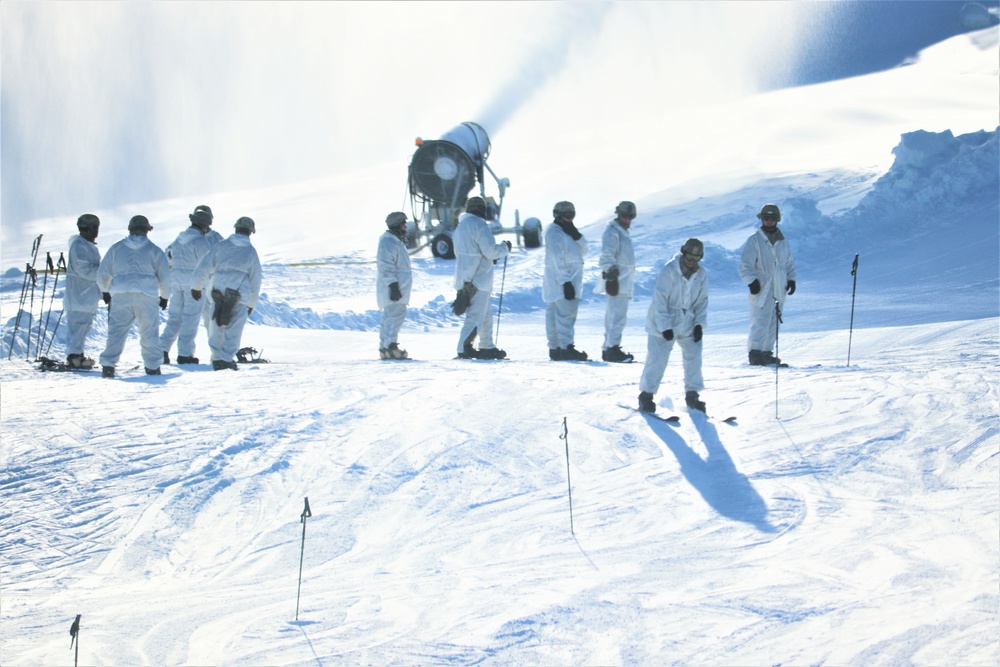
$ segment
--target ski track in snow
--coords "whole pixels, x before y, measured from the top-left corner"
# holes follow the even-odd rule
[[[117,382],[73,374],[38,374],[21,361],[0,364],[4,395],[0,520],[5,577],[4,662],[44,665],[65,658],[64,620],[83,612],[82,653],[91,664],[572,663],[784,664],[980,664],[996,660],[996,599],[981,584],[996,579],[998,432],[996,425],[995,322],[989,320],[856,332],[857,365],[838,365],[842,331],[788,336],[788,347],[825,365],[780,370],[776,421],[773,371],[741,365],[742,336],[708,337],[705,396],[712,416],[739,415],[739,425],[723,424],[673,406],[681,371],[669,366],[660,409],[682,415],[676,426],[621,411],[615,402],[633,401],[641,365],[552,364],[520,350],[531,334],[515,323],[506,334],[515,362],[471,363],[448,359],[453,335],[410,333],[411,350],[424,349],[428,358],[409,363],[351,362],[368,352],[370,334],[323,332],[337,355],[324,364],[255,364],[234,374],[168,369],[158,379],[128,373]],[[293,620],[303,496],[310,497],[299,622]],[[568,424],[575,535],[570,533],[562,421]]]

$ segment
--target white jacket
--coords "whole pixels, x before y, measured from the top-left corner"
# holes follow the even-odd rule
[[[66,271],[65,289],[63,307],[67,311],[76,311],[96,313],[101,297],[101,293],[96,284],[97,273],[101,260],[101,256],[96,244],[89,241],[80,235],[76,235],[70,238]]]
[[[760,308],[772,307],[775,299],[782,305],[787,297],[786,289],[787,281],[796,279],[796,273],[789,244],[784,238],[773,245],[763,229],[759,229],[747,241],[742,250],[739,274],[742,281],[749,286],[755,279],[760,280],[761,290],[757,295],[750,295],[751,306]]]
[[[454,285],[456,289],[461,289],[465,282],[472,282],[479,290],[492,292],[494,268],[493,261],[506,256],[509,251],[506,243],[498,242],[483,219],[470,213],[465,213],[460,218],[459,223],[452,237],[456,261]]]
[[[602,273],[612,266],[617,266],[619,270],[619,296],[626,296],[631,297],[633,293],[635,270],[635,258],[633,246],[629,231],[622,227],[617,220],[613,220],[607,226],[602,237],[602,250],[599,263]],[[606,280],[600,277],[594,290],[596,294],[606,294]]]
[[[545,265],[542,289],[542,298],[545,303],[551,303],[564,298],[563,284],[570,281],[573,285],[577,300],[582,294],[584,260],[588,247],[586,238],[582,236],[575,241],[558,225],[554,223],[547,226],[544,234],[545,254]]]
[[[144,235],[130,235],[111,246],[101,261],[97,274],[97,286],[100,291],[112,294],[125,293],[142,293],[154,298],[159,297],[168,298],[170,294],[170,276],[168,263],[164,252]]]
[[[206,283],[211,279],[211,287],[224,293],[227,288],[237,290],[240,294],[240,303],[252,308],[256,307],[260,292],[262,273],[258,255],[248,236],[241,234],[234,234],[215,246],[199,262],[192,275],[192,289],[204,291]]]
[[[410,297],[412,282],[412,276],[409,255],[403,242],[394,234],[387,230],[380,237],[376,256],[377,272],[376,291],[377,305],[381,309],[392,303],[408,305]],[[389,285],[397,281],[402,296],[401,300],[394,302],[389,299]]]
[[[705,269],[700,266],[690,278],[684,278],[681,268],[681,257],[679,253],[662,268],[655,282],[654,292],[647,316],[645,330],[651,335],[660,335],[667,330],[672,330],[677,337],[691,336],[695,325],[701,325],[704,330],[707,324],[708,290],[708,277]]]
[[[179,234],[177,238],[167,247],[166,252],[171,268],[171,285],[174,290],[187,290],[191,288],[193,272],[202,257],[209,253],[213,245],[203,233],[195,226],[190,226]]]

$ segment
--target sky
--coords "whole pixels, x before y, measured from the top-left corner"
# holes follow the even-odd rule
[[[836,3],[611,3],[408,2],[404,3],[220,3],[11,2],[0,5],[0,134],[3,144],[0,178],[0,224],[8,228],[40,217],[66,216],[153,200],[280,185],[385,166],[383,209],[399,208],[404,198],[407,166],[415,137],[436,138],[466,120],[483,124],[494,143],[494,165],[518,187],[544,178],[536,166],[578,153],[606,127],[649,119],[659,113],[722,104],[757,92],[852,75],[898,64],[922,47],[962,30],[961,2]],[[663,178],[678,178],[686,172],[681,165],[668,165]],[[643,139],[630,135],[622,153]],[[521,203],[538,215],[533,197]]]

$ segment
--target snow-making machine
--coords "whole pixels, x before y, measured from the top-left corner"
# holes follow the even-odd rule
[[[491,149],[489,138],[481,126],[472,122],[464,122],[435,140],[416,139],[416,148],[409,166],[409,189],[414,222],[407,228],[406,245],[413,253],[429,244],[434,257],[454,259],[452,236],[470,194],[476,188],[487,204],[487,222],[494,234],[515,234],[519,244],[529,248],[541,246],[541,222],[536,218],[529,218],[522,226],[517,210],[513,227],[504,227],[500,220],[503,200],[510,183],[508,178],[498,178],[486,161]],[[487,196],[485,178],[487,171],[497,185],[498,197]]]

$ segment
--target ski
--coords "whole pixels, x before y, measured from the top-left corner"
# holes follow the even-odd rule
[[[641,411],[636,408],[622,404],[618,404],[618,406],[624,409],[630,410],[644,416],[648,416],[667,423],[674,424],[678,423],[680,420],[679,416],[675,415],[663,416],[653,412],[645,412]]]
[[[34,361],[39,364],[38,370],[44,372],[81,372],[85,373],[100,370],[99,366],[87,368],[69,366],[65,363],[42,356]]]

